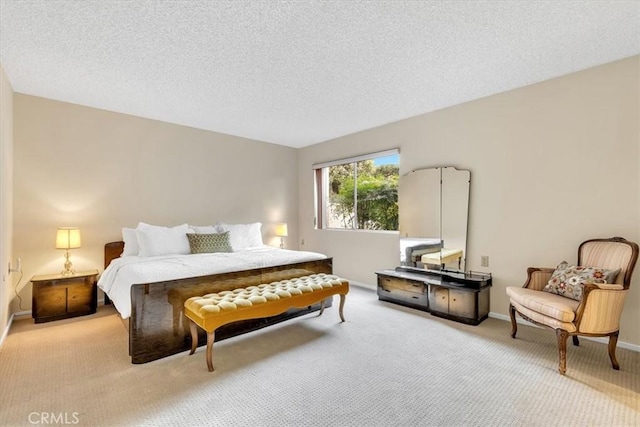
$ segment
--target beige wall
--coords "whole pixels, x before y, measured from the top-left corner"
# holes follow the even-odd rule
[[[523,284],[528,266],[554,266],[563,260],[576,262],[578,244],[588,238],[619,236],[640,242],[639,136],[640,56],[627,59],[355,134],[299,150],[299,233],[305,244],[302,248],[324,252],[334,257],[335,273],[374,287],[376,270],[393,267],[398,264],[398,234],[319,230],[313,228],[313,181],[311,164],[396,147],[401,149],[401,174],[420,167],[451,165],[471,171],[471,193],[467,269],[492,271],[494,279],[491,295],[491,312],[506,317],[508,304],[505,292],[506,286]],[[640,271],[638,267],[623,314],[620,341],[640,346]],[[490,256],[490,268],[479,267],[481,255]]]
[[[46,99],[16,93],[14,98],[15,132],[14,168],[14,257],[21,257],[26,279],[34,275],[60,272],[64,264],[63,251],[54,249],[56,227],[79,226],[82,234],[82,247],[71,252],[71,260],[77,270],[103,268],[103,244],[121,239],[121,227],[134,227],[140,221],[163,225],[175,225],[186,222],[197,225],[210,225],[219,220],[232,223],[259,221],[263,223],[263,237],[266,244],[279,245],[279,240],[273,235],[276,222],[288,222],[290,235],[287,242],[297,242],[297,155],[295,149]],[[27,282],[20,292],[30,308],[30,287]]]
[[[272,229],[277,221],[289,222],[288,246],[314,250],[333,256],[336,273],[374,287],[376,270],[398,265],[397,233],[315,230],[313,226],[313,186],[312,163],[396,147],[401,148],[401,174],[420,167],[451,165],[472,171],[468,268],[494,273],[491,312],[507,316],[506,286],[523,284],[527,265],[553,266],[562,260],[575,261],[578,243],[591,237],[619,235],[640,242],[640,57],[636,57],[416,117],[299,150],[20,94],[13,96],[15,155],[3,157],[14,164],[13,186],[4,191],[14,194],[13,257],[22,257],[26,279],[35,274],[55,272],[62,268],[62,253],[52,248],[56,226],[80,225],[83,235],[83,247],[71,253],[76,269],[101,268],[103,243],[120,239],[120,228],[142,221],[161,224],[263,221],[265,242],[278,245]],[[637,271],[622,320],[620,341],[640,346],[640,275]],[[12,109],[3,92],[3,150],[7,150],[6,112]],[[480,268],[480,255],[490,256],[490,268]],[[20,291],[27,304],[31,301],[29,285]],[[2,73],[2,87],[11,89]],[[3,297],[11,293],[3,283]],[[3,187],[7,179],[3,162]],[[3,245],[8,241],[3,228]]]
[[[0,65],[0,180],[0,263],[2,281],[0,285],[0,344],[7,328],[10,314],[9,309],[9,304],[13,294],[13,282],[18,279],[15,274],[8,274],[8,264],[12,258],[13,228],[13,206],[12,202],[13,196],[13,90],[2,66]]]

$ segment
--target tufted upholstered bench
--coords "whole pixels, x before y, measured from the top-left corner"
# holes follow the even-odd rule
[[[253,286],[244,287],[232,290],[192,297],[186,300],[184,304],[184,313],[190,321],[190,329],[192,342],[190,356],[196,351],[198,343],[197,326],[207,332],[206,359],[209,372],[213,371],[212,350],[215,334],[215,330],[219,327],[232,322],[278,315],[293,307],[301,308],[321,302],[321,309],[319,315],[323,315],[325,299],[334,295],[340,295],[339,316],[344,323],[343,311],[346,295],[349,290],[349,284],[347,280],[328,274],[321,273]]]
[[[167,298],[173,309],[173,330],[174,336],[179,336],[181,327],[184,331],[184,334],[189,335],[189,329],[188,322],[183,320],[184,303],[188,298],[227,291],[233,291],[242,287],[255,286],[265,283],[269,283],[314,274],[312,271],[300,268],[295,268],[265,273],[261,273],[252,275],[205,282],[201,282],[197,286],[184,288],[179,287],[168,290]]]

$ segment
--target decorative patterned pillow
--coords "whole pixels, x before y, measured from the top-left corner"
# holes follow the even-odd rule
[[[229,232],[222,232],[224,233],[202,234],[197,234],[187,233],[187,236],[192,254],[203,253],[232,252],[232,249],[229,240]]]
[[[549,281],[543,290],[555,294],[580,301],[582,298],[584,284],[591,284],[614,283],[615,279],[622,269],[610,270],[600,268],[577,266],[569,266],[567,262],[563,260],[557,267]]]

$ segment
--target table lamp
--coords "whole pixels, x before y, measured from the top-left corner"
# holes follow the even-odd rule
[[[63,275],[71,275],[75,274],[75,270],[73,269],[71,261],[69,259],[70,254],[69,249],[81,248],[81,240],[79,228],[75,227],[61,227],[57,229],[56,244],[56,249],[65,249],[65,259],[64,270],[60,273]]]
[[[278,223],[280,224],[276,224],[276,233],[275,231],[276,236],[281,238],[280,248],[284,250],[284,237],[287,237],[288,235],[287,223]]]

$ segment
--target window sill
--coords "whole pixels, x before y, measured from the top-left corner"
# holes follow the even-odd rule
[[[353,229],[331,228],[316,228],[317,231],[338,232],[349,232],[362,233],[385,234],[394,235],[399,235],[399,231],[391,230],[377,230],[357,229]]]

